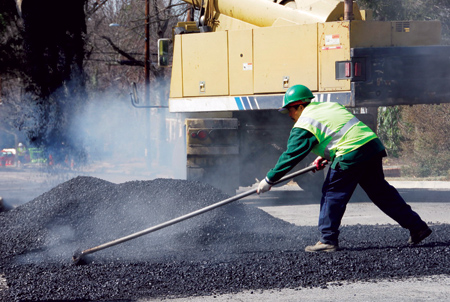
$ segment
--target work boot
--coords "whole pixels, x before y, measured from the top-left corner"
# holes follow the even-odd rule
[[[338,248],[338,246],[336,245],[322,243],[321,241],[318,241],[315,245],[311,246],[307,246],[305,249],[306,252],[335,252]]]
[[[426,229],[424,229],[420,231],[415,231],[417,232],[410,231],[410,236],[408,242],[409,245],[414,245],[418,244],[426,238],[432,233],[432,231],[427,225]]]

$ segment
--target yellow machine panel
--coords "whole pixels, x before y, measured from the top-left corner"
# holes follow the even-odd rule
[[[441,44],[441,23],[438,21],[393,21],[395,22],[390,22],[392,26],[392,46],[414,46],[437,45]]]
[[[319,41],[318,45],[319,57],[319,91],[337,91],[350,90],[350,80],[336,80],[335,75],[335,62],[338,61],[350,60],[350,31],[349,29],[350,21],[342,21],[340,22],[318,23]]]
[[[230,94],[232,95],[253,94],[253,59],[252,30],[242,30],[238,31],[228,31],[229,51],[228,53],[229,57],[229,80]]]
[[[182,75],[182,54],[181,56],[182,35],[175,35],[174,40],[174,44],[172,72],[171,78],[170,89],[170,98],[180,97],[184,96],[183,95],[183,91],[182,84],[183,80]]]
[[[391,22],[365,21],[352,21],[350,25],[351,33],[351,48],[360,47],[387,47],[391,46]]]
[[[426,21],[395,21],[391,22],[373,21],[351,21],[351,47],[379,47],[402,46],[415,46],[436,45],[440,44],[441,38],[441,27],[440,22]]]
[[[369,21],[373,20],[373,11],[371,10],[360,10],[361,18],[361,19],[365,21]]]
[[[184,35],[182,39],[182,60],[183,92],[183,97],[198,96],[204,96],[225,95],[229,95],[228,84],[228,45],[227,32],[213,32],[209,33],[195,34]]]
[[[313,91],[317,91],[317,24],[308,24],[306,25],[301,25],[278,27],[257,28],[253,30],[254,75],[254,93],[269,93],[284,92],[291,86],[300,83],[307,86]]]

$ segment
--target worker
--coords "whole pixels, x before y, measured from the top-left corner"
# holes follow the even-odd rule
[[[25,163],[25,157],[27,153],[27,149],[26,149],[25,145],[20,142],[18,143],[17,152],[17,165],[20,166],[24,163]]]
[[[288,113],[290,117],[295,123],[291,131],[287,144],[287,149],[279,158],[276,164],[259,184],[257,190],[258,194],[269,191],[274,183],[282,177],[308,155],[311,151],[318,156],[314,162],[318,170],[325,168],[326,160],[331,163],[323,185],[318,225],[321,235],[319,241],[315,245],[307,246],[304,251],[311,252],[333,252],[339,249],[338,241],[340,224],[348,202],[358,184],[362,187],[373,203],[379,207],[383,212],[410,231],[408,244],[413,245],[417,244],[430,235],[432,231],[416,212],[405,202],[396,189],[385,180],[382,168],[382,158],[387,156],[384,146],[375,133],[340,104],[332,102],[321,103],[311,101],[314,97],[310,89],[302,85],[294,85],[286,91],[280,111]]]

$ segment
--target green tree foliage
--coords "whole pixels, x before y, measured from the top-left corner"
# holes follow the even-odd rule
[[[401,111],[399,106],[394,106],[392,107],[380,107],[378,111],[378,120],[377,133],[379,137],[383,142],[388,151],[389,156],[395,157],[399,157],[401,154],[401,141],[404,139],[398,126],[398,124],[401,120]]]
[[[412,159],[410,166],[404,169],[408,174],[420,177],[437,176],[443,176],[450,177],[450,104],[443,104],[439,105],[422,105],[406,106],[402,108],[402,120],[400,124],[401,131],[405,139],[402,143],[402,147],[405,157]]]

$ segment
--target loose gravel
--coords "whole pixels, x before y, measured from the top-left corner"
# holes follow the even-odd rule
[[[233,203],[161,230],[87,256],[85,265],[74,265],[71,258],[76,250],[89,248],[147,228],[230,197],[207,184],[182,180],[160,179],[115,184],[93,177],[77,177],[61,184],[31,201],[10,211],[0,214],[0,275],[6,279],[6,285],[0,287],[0,301],[135,301],[139,299],[214,295],[251,290],[312,287],[326,288],[329,283],[338,284],[345,282],[450,274],[450,226],[446,224],[432,225],[433,233],[423,244],[415,247],[406,246],[408,231],[393,225],[360,226],[344,226],[341,231],[341,252],[314,255],[304,252],[304,247],[317,241],[317,227],[297,226],[276,218],[257,208],[238,202]]]

